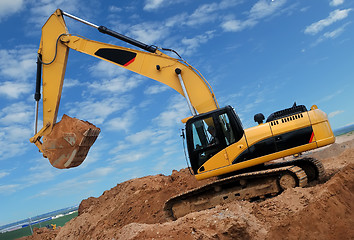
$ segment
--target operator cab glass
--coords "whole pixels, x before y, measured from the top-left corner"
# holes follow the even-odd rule
[[[208,160],[217,153],[228,146],[238,141],[242,138],[244,132],[243,131],[242,125],[238,117],[230,106],[203,114],[197,116],[189,120],[186,125],[188,151],[192,169],[196,175],[198,169]]]

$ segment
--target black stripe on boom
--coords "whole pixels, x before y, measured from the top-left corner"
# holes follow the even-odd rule
[[[103,58],[116,63],[124,66],[135,58],[137,54],[133,52],[118,49],[106,48],[101,48],[95,52],[95,55]]]

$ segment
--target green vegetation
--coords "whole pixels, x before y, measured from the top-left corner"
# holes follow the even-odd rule
[[[46,221],[41,223],[35,224],[31,226],[33,230],[33,228],[37,228],[46,227],[47,225],[56,224],[57,228],[59,226],[64,226],[66,222],[70,221],[74,217],[78,216],[78,212],[76,210],[76,212],[54,219]],[[10,240],[15,239],[26,236],[30,236],[32,234],[29,226],[27,227],[15,230],[10,232],[0,233],[0,240]]]

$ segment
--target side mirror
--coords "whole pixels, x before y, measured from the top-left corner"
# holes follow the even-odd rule
[[[258,123],[258,124],[262,124],[265,119],[264,115],[261,113],[257,113],[259,114],[255,114],[254,117],[254,121]]]

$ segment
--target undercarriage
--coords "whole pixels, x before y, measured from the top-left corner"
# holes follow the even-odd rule
[[[252,201],[264,199],[275,196],[289,188],[300,187],[304,187],[309,183],[322,178],[324,174],[324,168],[321,162],[313,158],[302,158],[302,159],[270,164],[263,166],[263,169],[234,175],[218,180],[214,182],[178,195],[168,200],[165,204],[164,210],[168,219],[175,220],[189,213],[212,208],[218,205],[238,200],[247,200]]]

